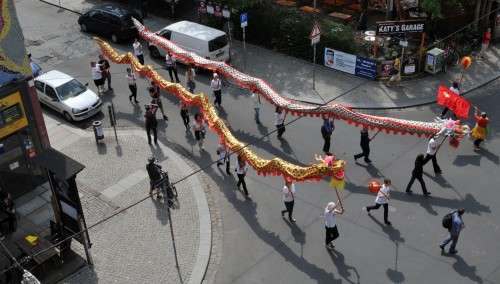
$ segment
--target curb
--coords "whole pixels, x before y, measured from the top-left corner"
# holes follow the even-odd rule
[[[193,193],[197,207],[199,219],[199,241],[198,250],[188,283],[191,284],[199,284],[203,282],[209,262],[211,254],[212,236],[211,214],[208,205],[207,198],[199,178],[188,177],[188,180],[193,190]],[[180,155],[174,152],[171,148],[160,142],[159,143],[163,149],[162,149],[166,155],[176,161],[176,166],[183,172],[190,173],[192,169],[183,159]],[[83,138],[90,138],[94,137],[94,133],[90,131],[86,131],[63,124],[57,127],[62,127],[76,135]],[[121,130],[118,136],[127,136],[132,135],[141,137],[145,139],[144,132],[136,129],[132,130]],[[114,137],[114,131],[110,129],[104,129],[105,136]]]
[[[355,110],[390,110],[415,108],[418,107],[431,105],[436,103],[436,100],[433,96],[431,100],[429,97],[429,100],[417,103],[404,104],[395,106],[353,106],[349,105],[349,108]],[[491,83],[495,81],[500,78],[500,73],[494,77],[463,92],[462,92],[461,96],[465,97],[470,93]],[[295,101],[319,106],[324,105],[313,101],[304,100],[289,98]]]

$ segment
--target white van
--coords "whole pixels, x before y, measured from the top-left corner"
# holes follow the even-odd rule
[[[202,57],[213,60],[226,62],[230,60],[229,46],[226,33],[216,29],[189,21],[181,21],[170,25],[155,33],[165,38],[186,50],[193,52]],[[152,57],[157,58],[164,57],[167,52],[151,43],[147,43]]]

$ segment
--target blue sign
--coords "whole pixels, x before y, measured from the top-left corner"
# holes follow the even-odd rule
[[[355,75],[362,77],[364,77],[370,79],[375,80],[377,75],[377,62],[374,60],[366,58],[361,57],[357,57],[356,60],[355,71]]]
[[[241,14],[240,15],[240,20],[241,26],[242,28],[247,26],[248,24],[248,15],[247,13],[243,13]]]

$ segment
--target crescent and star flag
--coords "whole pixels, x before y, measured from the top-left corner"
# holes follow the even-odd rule
[[[470,107],[470,103],[465,99],[458,94],[452,91],[448,88],[442,85],[440,85],[438,89],[437,100],[438,104],[446,107],[454,112],[457,117],[464,118],[468,118]]]

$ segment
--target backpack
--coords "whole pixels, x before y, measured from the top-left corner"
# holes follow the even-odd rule
[[[453,216],[452,215],[457,211],[452,211],[444,216],[442,220],[442,226],[447,229],[450,230],[452,226],[452,220]]]

